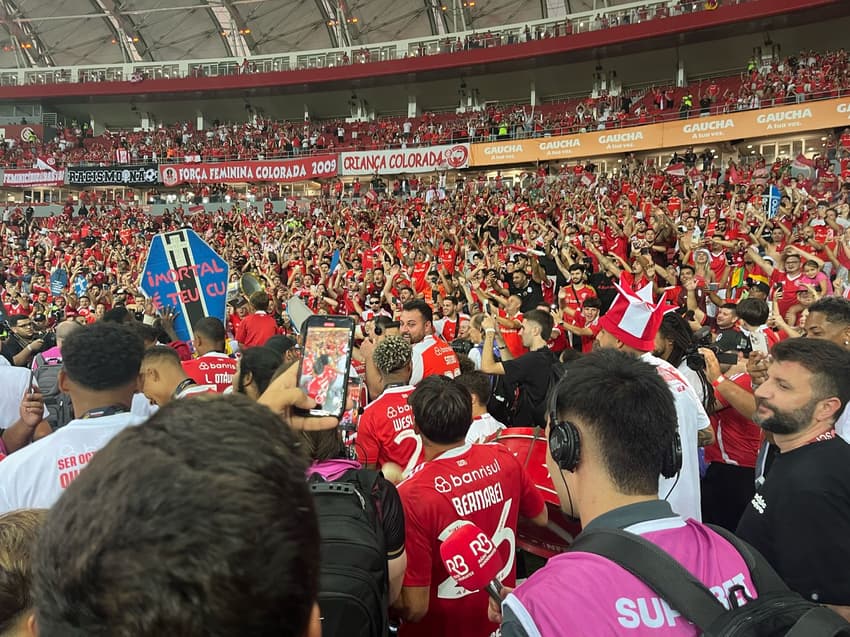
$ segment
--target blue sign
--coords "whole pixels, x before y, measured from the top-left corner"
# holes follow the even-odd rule
[[[763,209],[768,218],[774,218],[777,214],[779,209],[781,198],[781,193],[775,185],[771,185],[768,192],[762,196],[763,202]]]
[[[225,321],[229,268],[227,262],[192,230],[184,229],[178,231],[157,235],[152,239],[142,275],[141,290],[152,302],[157,311],[170,307],[176,310],[174,325],[178,338],[185,341],[194,339],[192,327],[200,318],[213,317]]]
[[[74,292],[78,297],[84,295],[89,287],[89,283],[86,277],[82,274],[78,274],[75,278],[73,284]]]
[[[53,296],[59,296],[64,292],[68,284],[68,272],[63,268],[59,268],[52,273],[50,277],[50,288]]]

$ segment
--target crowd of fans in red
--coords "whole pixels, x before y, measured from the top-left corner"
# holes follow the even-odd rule
[[[806,51],[771,63],[753,60],[741,76],[705,80],[684,88],[658,87],[641,92],[626,90],[616,96],[603,92],[596,96],[534,106],[524,105],[495,105],[465,113],[427,113],[417,118],[391,117],[350,124],[342,120],[293,122],[275,121],[256,114],[244,123],[212,122],[206,130],[197,130],[191,122],[183,122],[146,131],[107,131],[94,138],[87,126],[72,122],[52,140],[8,143],[0,147],[0,163],[7,167],[31,167],[38,157],[52,157],[56,164],[239,160],[295,156],[299,154],[428,145],[456,142],[501,140],[556,135],[649,123],[669,118],[701,116],[837,96],[850,87],[850,71],[847,53],[843,50],[821,53]]]
[[[414,182],[400,176],[390,186],[359,193],[330,190],[283,213],[275,213],[269,200],[260,207],[235,205],[201,213],[178,206],[160,217],[89,192],[78,207],[69,201],[61,215],[41,218],[22,206],[5,210],[1,229],[6,240],[0,247],[0,301],[21,358],[41,349],[52,326],[73,321],[106,330],[114,312],[153,324],[157,309],[137,289],[152,236],[189,225],[230,262],[232,280],[253,272],[267,291],[250,294],[250,309],[236,299],[226,319],[228,334],[245,346],[236,374],[247,379],[246,360],[267,351],[274,370],[282,360],[267,347],[249,347],[294,331],[284,304],[296,296],[314,313],[353,315],[360,326],[358,363],[371,392],[368,351],[379,348],[372,339],[381,316],[409,338],[408,357],[396,382],[391,370],[379,379],[385,392],[407,390],[399,405],[412,404],[418,433],[430,409],[418,410],[414,391],[443,382],[439,402],[456,383],[433,371],[414,379],[417,320],[408,314],[422,314],[423,338],[431,339],[420,360],[448,352],[455,371],[503,369],[511,360],[543,355],[578,358],[565,377],[601,358],[577,354],[611,342],[610,321],[625,321],[626,304],[648,314],[655,303],[624,301],[617,289],[652,290],[666,314],[656,335],[632,342],[666,360],[663,370],[692,395],[693,407],[711,406],[712,419],[690,443],[696,489],[696,442],[705,447],[708,472],[723,466],[744,470],[736,486],[702,497],[703,504],[729,514],[733,529],[753,492],[761,430],[732,404],[725,403],[720,385],[746,389],[748,363],[764,362],[767,348],[785,338],[805,346],[820,337],[837,360],[848,346],[845,323],[833,325],[817,300],[850,294],[850,129],[811,164],[788,160],[721,166],[688,150],[667,169],[626,156],[617,174],[602,174],[590,163],[489,180],[457,173],[452,184]],[[418,538],[444,526],[443,520],[417,525],[425,498],[448,503],[452,522],[467,515],[462,498],[446,499],[446,490],[462,486],[471,467],[457,462],[457,478],[445,483],[428,473],[438,462],[426,456],[425,464],[398,487],[405,517],[404,561],[395,564],[403,635],[449,634],[431,627],[469,605],[475,635],[490,635],[491,628],[477,599],[424,601],[442,578],[423,579],[419,570],[433,567],[416,549]],[[517,484],[528,504],[513,515],[511,534],[519,514],[542,526],[550,514],[511,450],[498,445],[472,446],[507,484]],[[186,374],[170,348],[152,348],[142,363],[143,393],[161,406],[194,391],[212,394],[212,386],[194,386],[192,377],[166,384],[151,359],[172,357],[174,369]],[[704,325],[714,331],[708,342],[736,360],[722,372],[713,349],[696,348],[695,334]],[[162,338],[190,357],[169,328],[172,311],[162,308]],[[677,415],[667,386],[650,370],[667,404],[669,427]],[[233,376],[235,390],[263,400],[275,385],[251,391]],[[683,325],[685,345],[664,330],[669,317]],[[270,328],[256,344],[247,337],[259,319]],[[2,461],[10,472],[27,452],[24,447]],[[294,390],[296,365],[279,380]],[[513,588],[513,556],[501,581]],[[698,382],[683,381],[675,366],[695,373]],[[782,196],[774,211],[767,193],[776,187]],[[135,369],[128,382],[128,398],[138,384]],[[312,379],[326,387],[335,371]],[[517,479],[506,477],[506,463],[516,465]],[[82,417],[108,418],[94,407]],[[846,434],[839,424],[824,441]],[[655,495],[657,475],[652,473],[647,488]],[[471,427],[469,411],[458,446]],[[500,529],[515,497],[507,498]],[[364,414],[356,437],[365,437]],[[824,600],[845,607],[844,597]],[[623,420],[611,419],[619,435]],[[388,475],[394,463],[380,461]],[[628,363],[627,353],[610,352]],[[495,346],[503,362],[493,363]],[[690,365],[696,352],[702,367]],[[482,394],[491,392],[485,375]],[[845,309],[847,301],[827,299]],[[69,284],[57,286],[57,273]],[[333,428],[335,450],[341,440]],[[486,518],[499,518],[497,507]],[[546,323],[545,334],[534,322]]]
[[[8,314],[34,314],[53,322],[76,310],[91,320],[111,306],[118,292],[135,294],[147,247],[153,234],[190,224],[229,260],[234,276],[249,271],[262,275],[278,305],[298,294],[317,312],[361,313],[367,294],[378,293],[389,312],[401,287],[408,286],[439,309],[442,298],[452,295],[467,299],[472,312],[511,278],[518,257],[534,264],[544,303],[556,303],[556,282],[570,280],[572,264],[581,265],[580,283],[604,270],[602,297],[612,292],[611,280],[622,273],[636,281],[650,281],[675,304],[685,303],[690,284],[700,288],[697,316],[709,321],[717,291],[726,290],[726,299],[740,297],[748,283],[769,283],[788,253],[802,254],[807,278],[796,286],[786,285],[782,309],[773,319],[793,331],[801,324],[804,306],[819,296],[846,291],[850,254],[846,150],[843,146],[818,159],[808,173],[793,171],[791,161],[722,168],[706,157],[702,167],[686,152],[689,174],[683,178],[626,158],[618,175],[595,175],[593,166],[568,166],[549,176],[544,169],[516,180],[458,179],[453,190],[401,178],[373,197],[328,189],[326,196],[303,202],[297,212],[273,213],[270,201],[259,207],[237,203],[213,213],[190,214],[181,204],[161,217],[150,217],[137,208],[103,200],[98,193],[87,193],[78,213],[69,201],[62,216],[34,218],[20,206],[5,210],[2,254],[3,303]],[[771,182],[783,188],[783,200],[776,218],[768,218],[763,211],[763,193]],[[68,271],[68,288],[61,294],[50,293],[50,275],[60,267]],[[566,322],[581,322],[581,297],[568,302],[560,298]],[[694,265],[693,283],[688,283],[678,266]],[[138,296],[140,312],[147,303]]]

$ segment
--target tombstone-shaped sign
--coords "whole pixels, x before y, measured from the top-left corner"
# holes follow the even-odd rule
[[[193,340],[192,326],[203,317],[215,317],[225,321],[229,268],[226,261],[192,230],[183,229],[178,231],[157,235],[152,239],[141,280],[141,290],[151,301],[158,311],[170,307],[177,311],[174,323],[176,334],[182,340]]]

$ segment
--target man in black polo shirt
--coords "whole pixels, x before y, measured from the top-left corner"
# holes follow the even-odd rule
[[[557,363],[557,357],[547,346],[553,327],[553,318],[549,313],[534,308],[524,314],[520,332],[522,343],[529,351],[515,360],[498,330],[497,322],[490,316],[483,318],[484,342],[481,360],[481,371],[489,374],[504,375],[507,387],[519,387],[520,391],[517,406],[517,411],[512,421],[512,426],[545,426],[545,405],[552,366]],[[493,352],[494,339],[498,347],[502,362],[496,362]]]
[[[508,288],[510,295],[515,295],[521,299],[521,306],[520,310],[523,314],[544,303],[541,283],[534,279],[529,277],[524,269],[516,269],[511,275]]]
[[[847,575],[850,550],[850,445],[836,434],[835,424],[850,397],[850,352],[827,340],[795,338],[780,342],[771,349],[772,360],[766,379],[755,392],[757,408],[753,420],[772,435],[780,453],[773,463],[764,483],[744,512],[736,533],[759,550],[791,588],[812,601],[829,605],[846,618],[850,618],[850,579]]]

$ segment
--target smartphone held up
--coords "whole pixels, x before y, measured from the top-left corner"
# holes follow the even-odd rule
[[[300,363],[298,377],[298,386],[317,403],[316,407],[310,410],[310,416],[332,416],[341,418],[345,410],[348,391],[348,380],[353,349],[354,323],[351,317],[314,315],[308,318],[303,328],[303,353]]]

